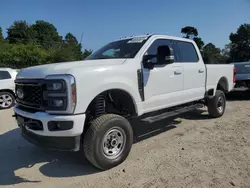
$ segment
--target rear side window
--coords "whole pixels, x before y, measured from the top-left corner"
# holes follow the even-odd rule
[[[176,41],[176,45],[178,49],[178,53],[179,57],[178,58],[178,62],[194,63],[199,61],[199,57],[198,56],[195,48],[193,44],[189,42],[181,41]]]
[[[8,71],[0,71],[0,80],[11,79],[11,76]]]

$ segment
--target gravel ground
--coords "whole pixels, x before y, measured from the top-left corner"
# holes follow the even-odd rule
[[[224,116],[218,119],[210,119],[206,112],[198,111],[186,114],[178,118],[165,120],[157,123],[151,124],[142,123],[136,120],[132,122],[135,132],[136,138],[130,154],[124,163],[110,170],[102,172],[95,168],[86,161],[81,153],[77,153],[59,152],[38,148],[28,143],[22,138],[15,122],[11,116],[13,113],[12,109],[3,111],[0,111],[0,187],[35,187],[48,188],[52,187],[69,188],[76,188],[80,187],[93,188],[103,187],[115,188],[124,187],[141,188],[186,187],[184,188],[203,187],[239,187],[250,188],[250,96],[248,92],[235,92],[230,95]]]

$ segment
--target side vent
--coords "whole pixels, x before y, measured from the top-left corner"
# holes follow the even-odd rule
[[[95,100],[95,116],[98,117],[103,114],[105,113],[105,99],[103,95],[98,95]]]
[[[143,78],[143,74],[141,69],[138,69],[137,71],[138,85],[138,90],[142,101],[144,101],[145,100],[144,95],[144,89]]]

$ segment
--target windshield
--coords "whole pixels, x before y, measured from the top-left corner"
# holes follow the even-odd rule
[[[238,65],[237,64],[235,65],[236,69],[236,73],[239,74],[250,74],[250,64],[246,64]]]
[[[132,38],[116,41],[109,43],[98,50],[86,58],[86,60],[105,59],[125,58],[134,58],[138,52],[145,43],[149,37],[150,36],[145,36],[147,37],[138,37]]]

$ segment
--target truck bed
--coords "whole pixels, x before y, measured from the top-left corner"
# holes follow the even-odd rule
[[[206,64],[207,75],[206,80],[206,89],[207,91],[210,89],[216,88],[216,85],[214,84],[218,83],[221,78],[223,78],[227,80],[228,85],[227,87],[229,91],[233,89],[234,85],[234,82],[232,82],[233,78],[234,65],[230,64]]]

